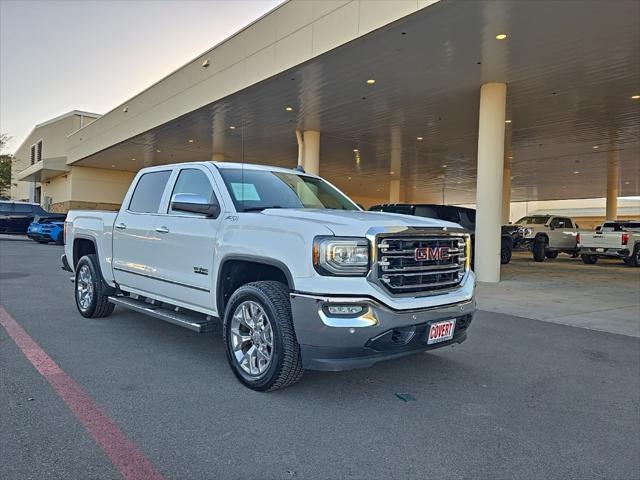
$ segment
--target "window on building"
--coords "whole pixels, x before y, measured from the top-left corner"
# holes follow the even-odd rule
[[[41,139],[37,144],[36,147],[36,162],[40,162],[42,159],[42,155],[43,143]]]
[[[32,145],[30,151],[30,163],[32,166],[35,162],[36,156],[36,145]]]
[[[144,213],[158,213],[159,206],[168,180],[171,174],[170,170],[165,171],[151,172],[141,176],[137,184],[129,205],[129,210],[133,212]]]

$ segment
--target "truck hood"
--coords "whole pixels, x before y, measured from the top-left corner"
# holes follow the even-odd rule
[[[391,213],[375,212],[320,209],[265,209],[262,213],[269,216],[292,220],[299,220],[305,222],[311,222],[329,228],[336,236],[364,236],[371,227],[403,227],[462,228],[457,224],[434,219]]]

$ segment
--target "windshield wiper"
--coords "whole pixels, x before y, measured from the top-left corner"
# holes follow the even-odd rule
[[[243,211],[244,212],[261,211],[265,209],[278,209],[283,207],[277,205],[275,206],[266,206],[254,207],[244,208]]]

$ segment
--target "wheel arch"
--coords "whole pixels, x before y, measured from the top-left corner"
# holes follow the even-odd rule
[[[82,256],[90,254],[96,254],[97,256],[98,251],[96,242],[94,238],[87,236],[81,235],[74,238],[72,253],[73,251],[73,267],[75,271],[75,267]]]
[[[233,292],[243,285],[254,281],[267,280],[272,280],[279,281],[287,285],[290,290],[294,290],[295,288],[293,277],[288,267],[282,262],[276,259],[247,255],[228,255],[223,258],[219,266],[215,293],[216,307],[219,318],[223,316],[226,305]]]

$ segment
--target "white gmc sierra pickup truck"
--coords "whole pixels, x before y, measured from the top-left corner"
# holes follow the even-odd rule
[[[620,258],[627,264],[634,267],[640,267],[640,222],[636,221],[607,221],[596,232],[583,231],[579,232],[578,237],[578,250],[582,259],[585,264],[595,264],[599,257]]]
[[[328,182],[300,170],[227,163],[199,162],[146,168],[137,173],[119,212],[69,211],[65,226],[65,253],[62,258],[63,268],[74,273],[76,305],[81,315],[90,318],[109,316],[116,304],[197,331],[208,331],[219,318],[228,361],[236,377],[249,388],[264,391],[285,387],[299,381],[304,369],[339,370],[369,366],[381,360],[462,342],[475,310],[475,277],[470,268],[470,236],[457,224],[409,216],[364,211]]]

